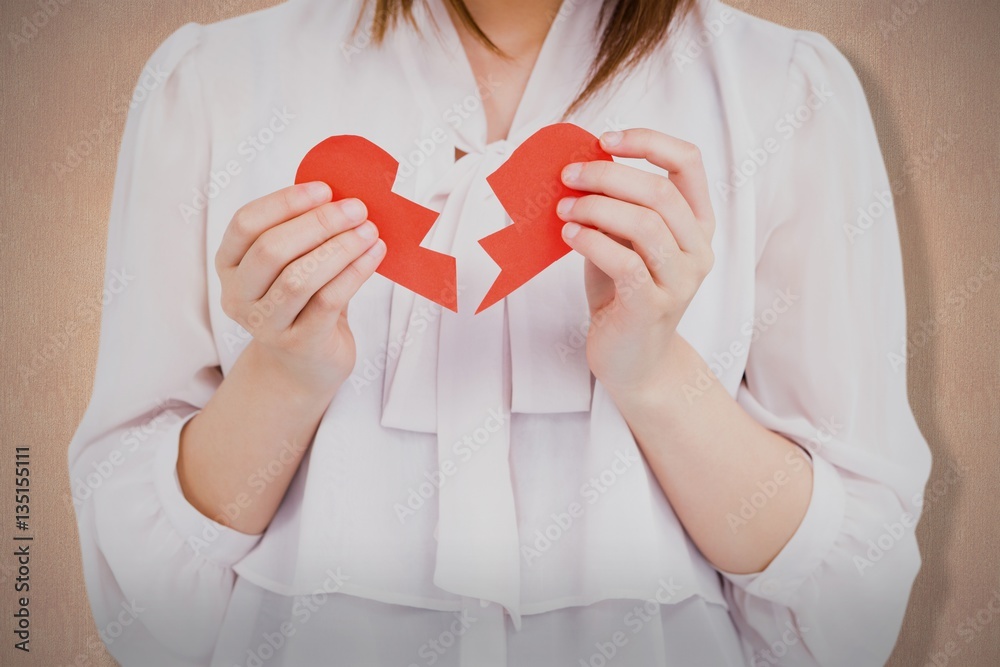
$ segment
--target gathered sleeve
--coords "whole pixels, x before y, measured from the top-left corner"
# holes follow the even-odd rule
[[[920,560],[914,532],[930,467],[930,453],[908,405],[905,348],[906,326],[902,263],[891,190],[864,92],[850,64],[823,36],[800,32],[790,63],[787,90],[778,122],[774,127],[777,149],[756,179],[758,222],[755,320],[745,376],[736,399],[760,423],[798,443],[811,459],[814,481],[811,502],[798,530],[764,572],[746,575],[723,574],[727,592],[751,665],[884,665],[894,647]],[[788,471],[776,471],[776,489],[784,475],[808,463],[791,458]],[[781,502],[780,490],[769,499],[766,493],[754,502]],[[737,521],[753,521],[750,507]]]
[[[208,662],[236,579],[231,567],[257,543],[260,537],[241,534],[207,519],[185,500],[177,481],[176,466],[180,429],[207,402],[222,380],[208,316],[204,199],[200,199],[210,167],[209,128],[195,61],[202,28],[191,23],[174,33],[153,55],[133,96],[120,153],[111,211],[107,255],[108,287],[105,291],[97,369],[91,402],[69,448],[70,477],[80,536],[86,584],[97,627],[115,658],[124,665],[204,665]]]

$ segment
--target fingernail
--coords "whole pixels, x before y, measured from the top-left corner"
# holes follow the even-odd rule
[[[571,197],[561,199],[557,207],[557,214],[561,217],[566,217],[570,213],[578,198]]]
[[[329,199],[332,195],[330,187],[326,183],[320,182],[312,182],[307,187],[307,193],[311,199],[319,201]]]
[[[611,147],[615,146],[620,143],[623,137],[623,133],[619,131],[614,131],[612,132],[607,132],[602,135],[601,140],[604,145]]]
[[[565,224],[562,230],[562,234],[564,238],[568,240],[573,238],[577,235],[580,230],[580,225],[576,223],[571,222]]]
[[[364,239],[369,240],[374,239],[377,235],[378,231],[375,225],[370,220],[361,225],[358,229],[358,234]]]
[[[575,163],[567,166],[563,171],[563,181],[568,184],[576,182],[582,172],[583,164]]]
[[[349,219],[355,221],[359,221],[364,220],[367,215],[366,207],[364,205],[360,200],[354,199],[349,199],[342,202],[341,205],[342,210]]]

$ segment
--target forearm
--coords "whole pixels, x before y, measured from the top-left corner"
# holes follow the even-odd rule
[[[187,500],[203,514],[240,532],[258,534],[264,531],[273,517],[313,437],[332,395],[305,391],[282,367],[261,348],[251,342],[205,408],[188,423],[182,431],[177,469],[181,487]]]
[[[708,560],[721,569],[735,574],[762,571],[794,534],[806,512],[812,493],[812,470],[806,455],[797,445],[756,423],[716,380],[700,355],[676,333],[665,356],[666,368],[657,374],[658,385],[631,391],[620,391],[614,398],[639,443],[649,465],[690,536]],[[757,513],[745,520],[740,513],[746,500]],[[711,378],[709,386],[695,384],[698,377]],[[773,498],[761,489],[774,490]],[[767,502],[753,502],[763,496]]]

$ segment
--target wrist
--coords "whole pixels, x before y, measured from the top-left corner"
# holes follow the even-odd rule
[[[244,375],[246,381],[262,387],[268,387],[271,392],[295,406],[300,406],[304,409],[317,408],[324,411],[339,388],[341,383],[331,381],[324,377],[297,373],[290,363],[267,347],[252,340],[238,359],[231,375],[235,374]]]
[[[625,387],[608,387],[609,392],[624,415],[631,415],[656,414],[658,419],[682,419],[690,406],[691,391],[704,391],[705,387],[698,388],[699,371],[704,370],[714,386],[715,379],[696,350],[675,331],[666,343],[662,354],[648,365],[648,372],[635,382]]]

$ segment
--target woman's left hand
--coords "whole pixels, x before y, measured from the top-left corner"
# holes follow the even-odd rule
[[[715,226],[707,179],[697,146],[646,128],[602,134],[600,147],[613,156],[644,159],[668,172],[668,177],[608,161],[569,164],[563,171],[563,182],[571,188],[594,194],[560,200],[558,208],[566,243],[586,258],[586,287],[591,315],[586,354],[592,372],[612,394],[655,391],[669,373],[668,352],[675,342],[677,324],[714,263],[711,241]]]

